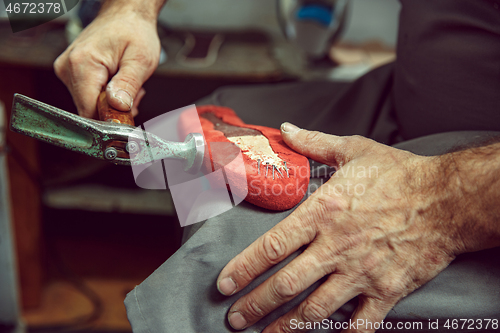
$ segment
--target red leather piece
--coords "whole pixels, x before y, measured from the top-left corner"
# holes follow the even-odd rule
[[[289,176],[282,170],[283,177],[276,172],[274,181],[271,167],[269,167],[267,177],[265,177],[265,164],[261,163],[259,176],[258,171],[258,162],[250,158],[243,152],[242,156],[246,170],[234,168],[228,160],[215,164],[210,144],[216,142],[222,142],[231,143],[221,131],[215,130],[212,122],[202,117],[198,118],[201,123],[208,149],[204,163],[205,172],[211,172],[223,166],[228,178],[232,174],[246,172],[248,191],[245,200],[260,207],[278,211],[290,209],[299,203],[306,193],[308,187],[310,172],[308,159],[294,151],[285,144],[278,129],[261,126],[245,124],[231,108],[207,105],[205,106],[197,106],[198,115],[209,112],[213,114],[227,124],[240,127],[253,129],[260,132],[267,138],[272,149],[287,165]],[[184,136],[191,132],[196,132],[197,124],[191,119],[181,116],[179,123],[179,133]],[[244,187],[240,188],[232,186],[231,191],[237,195],[243,193]],[[228,151],[228,155],[235,155]]]

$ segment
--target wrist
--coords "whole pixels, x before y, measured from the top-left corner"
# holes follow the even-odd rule
[[[108,0],[103,3],[99,14],[104,16],[122,14],[133,14],[138,16],[145,20],[156,24],[158,15],[166,0],[150,0],[146,1],[140,0]]]
[[[442,196],[449,197],[454,203],[450,202],[448,216],[450,223],[454,226],[461,245],[457,253],[472,252],[493,247],[500,246],[500,213],[497,207],[500,199],[498,168],[500,164],[499,145],[490,145],[447,154],[438,157],[439,161],[439,168],[444,183],[440,192]]]
[[[411,208],[409,219],[415,221],[416,228],[415,233],[416,237],[423,237],[434,245],[434,251],[445,253],[453,258],[459,254],[465,252],[462,231],[463,220],[459,211],[459,204],[462,190],[451,179],[450,172],[453,166],[441,156],[427,157],[419,156],[415,159],[411,159],[406,173],[407,177],[406,181],[409,191],[408,196]]]

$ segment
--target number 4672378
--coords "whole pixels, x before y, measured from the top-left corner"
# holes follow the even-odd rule
[[[34,3],[25,2],[21,3],[9,3],[5,11],[10,14],[12,13],[17,14],[45,14],[56,13],[56,14],[61,12],[61,4],[56,2],[57,3],[46,2],[48,3]]]

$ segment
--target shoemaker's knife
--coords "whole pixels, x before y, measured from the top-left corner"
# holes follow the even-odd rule
[[[140,127],[134,127],[133,119],[130,113],[123,112],[112,109],[107,103],[105,92],[101,92],[97,103],[100,120],[88,119],[54,107],[31,98],[15,93],[12,109],[12,113],[10,126],[13,131],[71,150],[97,158],[107,160],[115,164],[126,165],[143,164],[164,159],[175,159],[184,160],[184,168],[186,172],[197,173],[201,167],[204,155],[204,139],[202,133],[189,133],[184,142],[172,142],[164,140],[153,134],[145,131]]]

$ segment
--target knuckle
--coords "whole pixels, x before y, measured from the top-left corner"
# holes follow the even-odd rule
[[[362,136],[358,135],[353,135],[346,138],[351,144],[355,145],[359,145],[363,144],[366,140],[367,139]]]
[[[275,232],[269,232],[264,235],[262,240],[264,255],[266,260],[271,264],[275,264],[283,260],[286,253],[286,247],[285,242],[281,236]]]
[[[322,211],[326,213],[331,213],[340,212],[344,210],[344,208],[341,203],[341,201],[335,198],[325,194],[321,193],[321,194],[315,197],[316,204],[320,207],[317,207]]]
[[[306,300],[302,309],[302,316],[305,322],[317,322],[329,317],[330,313],[327,307],[320,302],[316,300],[312,299],[306,299]]]
[[[137,60],[147,68],[150,69],[154,69],[158,65],[159,61],[159,55],[141,54],[138,58]]]
[[[298,295],[301,291],[301,285],[299,277],[294,273],[286,271],[282,271],[276,275],[274,282],[274,291],[276,296],[280,299],[287,299],[292,298]]]
[[[141,72],[138,67],[128,66],[126,70],[120,71],[118,73],[113,80],[113,85],[114,83],[116,89],[122,88],[129,91],[134,99],[135,99],[140,90],[142,86],[142,80],[144,72]]]
[[[403,296],[406,290],[405,282],[401,279],[387,278],[379,281],[379,291],[383,299],[390,299],[399,298]]]
[[[374,254],[368,254],[363,258],[361,260],[361,267],[363,267],[363,270],[368,274],[373,270],[380,266],[382,259],[381,257]]]
[[[338,162],[339,156],[339,150],[337,145],[327,145],[325,148],[325,159],[328,161],[334,162]]]
[[[350,235],[347,235],[337,240],[337,248],[339,252],[340,253],[344,252],[345,253],[352,250],[363,248],[367,242],[366,241],[366,237],[363,235],[354,234]]]
[[[245,260],[240,260],[236,262],[235,267],[235,272],[237,273],[239,280],[240,278],[243,282],[245,284],[250,281],[257,275],[257,271],[249,261]]]
[[[313,200],[314,208],[312,211],[314,215],[314,220],[318,223],[330,223],[333,218],[339,214],[343,213],[346,209],[345,205],[341,199],[336,196],[332,189],[332,193],[327,194],[321,193],[317,195],[309,198]],[[330,191],[330,188],[327,190]]]
[[[138,92],[142,84],[141,83],[135,76],[127,74],[123,74],[125,75],[120,75],[119,80],[120,81],[125,84],[127,88],[130,87],[135,91]],[[136,96],[132,96],[133,98]]]
[[[156,53],[157,52],[146,52],[147,46],[142,49],[135,49],[127,58],[122,60],[125,64],[139,69],[143,71],[149,75],[153,73],[159,63],[160,57],[160,52]]]
[[[251,297],[247,300],[246,305],[244,312],[249,315],[247,317],[255,318],[262,318],[266,313],[265,309],[252,297]]]
[[[56,75],[61,76],[59,75],[63,72],[64,62],[64,58],[65,58],[64,54],[62,54],[54,61],[53,66],[54,70],[56,74]]]
[[[315,143],[321,140],[323,133],[322,133],[318,131],[308,131],[305,137],[305,141],[308,143]]]
[[[294,333],[294,330],[292,330],[286,321],[282,319],[280,319],[277,323],[277,332],[282,333]]]
[[[67,61],[69,66],[71,67],[75,67],[83,63],[88,56],[84,50],[80,48],[75,48],[70,51],[67,57]]]
[[[373,150],[372,148],[375,141],[359,135],[354,135],[352,136],[346,137],[346,144],[353,150],[361,151],[365,153],[369,152]]]

